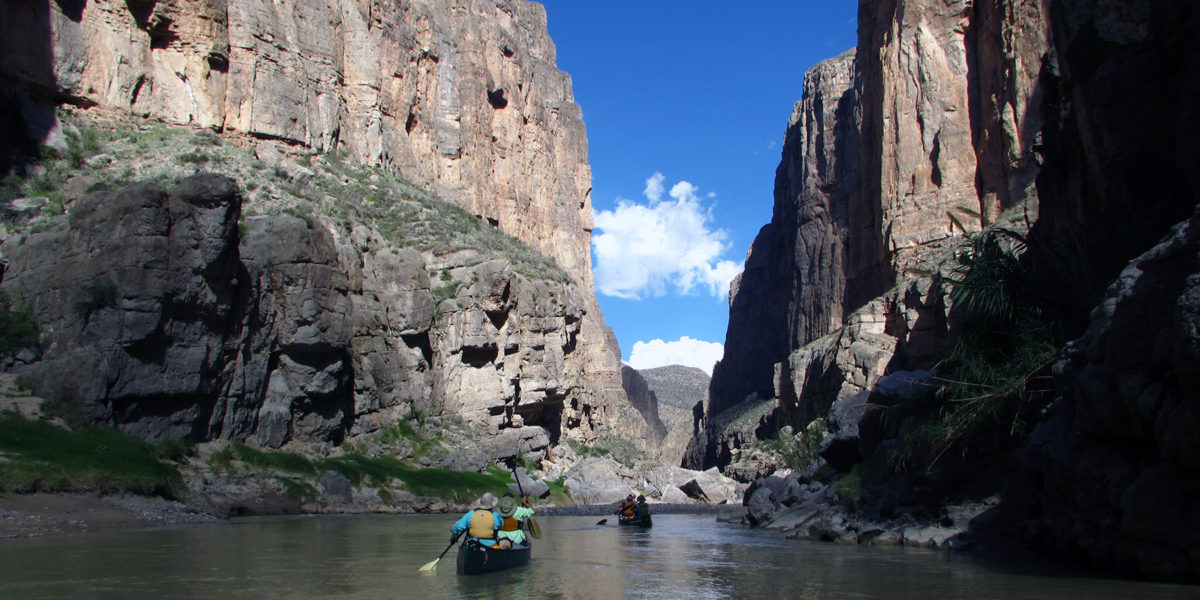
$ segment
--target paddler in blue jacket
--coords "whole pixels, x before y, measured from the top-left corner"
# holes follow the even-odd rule
[[[452,526],[452,544],[465,531],[470,537],[478,539],[481,544],[489,547],[496,544],[495,532],[501,529],[503,521],[499,513],[493,511],[496,504],[496,497],[490,493],[485,493],[477,502],[475,509],[469,511]]]

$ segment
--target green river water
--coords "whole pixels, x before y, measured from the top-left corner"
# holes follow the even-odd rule
[[[89,598],[138,599],[442,599],[584,599],[847,598],[928,599],[1200,598],[1200,587],[1104,579],[1031,566],[998,565],[965,555],[930,550],[851,546],[787,540],[777,533],[718,523],[709,515],[658,515],[649,531],[597,524],[597,516],[546,516],[538,518],[544,536],[535,542],[531,564],[513,570],[474,576],[456,576],[452,549],[431,573],[418,570],[447,547],[453,515],[388,516],[372,515],[240,519],[231,523],[152,531],[94,533],[55,537],[0,540],[0,599],[16,600]]]

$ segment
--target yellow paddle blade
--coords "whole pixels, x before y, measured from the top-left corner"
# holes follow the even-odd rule
[[[541,539],[542,535],[541,529],[536,520],[531,517],[529,519],[529,532],[532,537],[536,539]]]
[[[419,571],[423,572],[430,571],[434,570],[439,562],[441,557],[440,557],[420,567]]]

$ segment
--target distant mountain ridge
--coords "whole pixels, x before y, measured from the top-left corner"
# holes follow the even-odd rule
[[[657,412],[666,429],[666,435],[657,450],[659,459],[665,464],[681,464],[683,455],[693,431],[693,409],[698,403],[702,403],[706,397],[710,378],[706,372],[697,368],[678,365],[662,367],[637,371],[657,400]]]
[[[710,378],[708,374],[699,368],[677,365],[671,365],[652,369],[638,370],[656,395],[661,405],[666,405],[690,411],[697,402],[703,401],[708,389]]]

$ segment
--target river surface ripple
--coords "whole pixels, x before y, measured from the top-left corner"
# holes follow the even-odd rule
[[[532,563],[512,570],[476,576],[456,576],[453,549],[432,573],[418,570],[447,547],[454,515],[251,517],[224,524],[151,531],[97,533],[40,538],[0,540],[0,598],[25,600],[70,598],[169,599],[442,599],[562,599],[885,598],[891,600],[952,598],[1043,599],[1078,598],[1200,599],[1200,587],[1104,579],[1032,565],[1000,565],[962,554],[910,548],[849,546],[786,539],[777,533],[716,522],[711,515],[656,515],[652,530],[617,527],[612,519],[598,526],[598,516],[543,516],[538,519],[544,536],[535,542]]]

